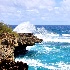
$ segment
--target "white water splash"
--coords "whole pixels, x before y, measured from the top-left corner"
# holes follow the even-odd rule
[[[30,49],[35,47],[36,46],[28,46],[27,45],[26,50],[32,50]]]
[[[35,35],[36,36],[41,39],[43,39],[44,42],[65,42],[70,43],[70,35],[68,34],[62,34],[61,36],[58,34],[54,34],[56,33],[49,32],[43,27],[41,28],[37,28]]]
[[[57,69],[62,70],[70,70],[70,64],[67,64],[61,61],[55,64],[56,65],[60,68]]]
[[[45,47],[44,47],[47,52],[49,52],[54,48]]]
[[[69,37],[70,37],[70,34],[62,34],[62,36]]]
[[[51,70],[70,70],[70,65],[68,64],[63,63],[65,62],[61,62],[54,64],[55,63],[51,63],[51,65],[46,64],[48,63],[44,64],[40,62],[42,61],[33,59],[20,58],[16,58],[15,61],[18,62],[16,61],[21,61],[26,63],[30,66],[32,66],[36,68],[37,67],[42,67],[47,68]],[[56,67],[57,64],[58,67]]]
[[[39,28],[37,28],[32,24],[29,22],[24,22],[20,24],[12,31],[16,31],[18,33],[34,33],[34,35],[41,39],[43,39],[44,42],[65,42],[70,43],[70,34],[62,34],[61,36],[58,34],[53,33],[48,31],[43,27]]]
[[[15,61],[17,62],[18,61],[22,61],[26,63],[30,66],[32,66],[36,68],[37,67],[41,67],[39,66],[50,69],[55,69],[57,67],[51,66],[50,66],[46,64],[41,63],[40,60],[28,59],[24,58],[20,59],[16,58]]]
[[[24,22],[18,25],[13,31],[16,31],[18,33],[32,33],[36,31],[36,29],[34,25],[32,24],[30,24],[29,20],[28,22]]]

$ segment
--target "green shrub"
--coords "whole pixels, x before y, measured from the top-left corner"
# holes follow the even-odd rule
[[[2,22],[0,22],[0,34],[3,33],[11,33],[15,35],[16,36],[17,36],[19,35],[15,32],[13,32],[13,29],[8,25]]]
[[[0,22],[0,33],[7,32],[11,33],[13,31],[12,28],[2,22]]]

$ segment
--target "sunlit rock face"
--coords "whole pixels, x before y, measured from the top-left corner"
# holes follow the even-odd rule
[[[0,60],[3,59],[11,60],[14,61],[14,53],[13,53],[15,48],[16,47],[14,47],[17,42],[15,41],[16,37],[15,38],[14,34],[7,33],[4,33],[0,34],[0,54],[1,52],[0,56]]]
[[[14,52],[15,48],[15,47],[19,46],[14,44],[17,44],[17,40],[18,40],[13,34],[7,33],[3,33],[1,34],[0,35],[0,70],[28,70],[28,66],[27,63],[19,62],[15,62]],[[22,49],[22,48],[21,47],[21,49]]]
[[[30,46],[31,46],[35,44],[36,43],[41,43],[42,41],[43,40],[36,37],[38,36],[34,36],[33,33],[19,33],[19,37],[20,37],[18,41],[18,45],[20,43],[23,45],[27,44],[25,45]]]
[[[20,37],[15,37],[15,35],[10,33],[4,33],[0,35],[0,60],[3,59],[11,60],[14,61],[15,57],[14,59],[14,55],[21,54],[22,54],[23,51],[25,55],[26,51],[26,47],[28,46],[32,46],[36,44],[34,43],[38,43],[42,42],[42,39],[40,39],[33,35],[33,33],[18,33],[18,36]]]

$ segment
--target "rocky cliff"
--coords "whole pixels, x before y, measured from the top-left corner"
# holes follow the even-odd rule
[[[19,33],[17,38],[16,36],[15,38],[15,35],[10,33],[1,33],[0,36],[0,62],[2,65],[2,60],[7,61],[13,61],[14,62],[15,57],[13,57],[24,52],[25,53],[26,52],[26,48],[27,46],[31,46],[35,45],[35,43],[43,42],[42,41],[42,39],[40,39],[35,36],[31,33]],[[15,64],[16,64],[16,63],[15,62]],[[26,70],[26,69],[25,68],[25,70]]]

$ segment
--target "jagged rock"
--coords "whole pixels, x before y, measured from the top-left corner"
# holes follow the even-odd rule
[[[42,39],[37,38],[36,36],[33,35],[33,33],[19,33],[19,37],[17,39],[14,34],[11,34],[11,33],[2,33],[2,34],[0,34],[0,46],[1,47],[0,50],[2,50],[2,52],[0,51],[2,53],[2,55],[0,55],[1,56],[3,57],[3,60],[5,58],[7,59],[9,58],[10,59],[14,60],[14,58],[13,57],[14,57],[13,51],[14,53],[16,52],[19,51],[19,54],[21,52],[21,49],[23,52],[25,52],[27,46],[32,46],[35,45],[35,43],[39,43],[39,42],[42,42]],[[12,54],[12,55],[11,55]],[[12,57],[13,56],[13,57]]]
[[[6,45],[0,45],[0,60],[3,59],[11,60],[14,61],[14,48],[9,47]]]
[[[27,44],[27,46],[29,46],[32,45],[30,46],[35,45],[35,43],[39,43],[40,41],[40,43],[44,40],[37,38],[37,37],[32,34],[34,33],[19,33],[20,39],[19,38],[18,43],[21,42],[23,43],[21,44]]]
[[[0,70],[28,70],[28,66],[27,63],[23,63],[22,60],[20,63],[18,60],[18,62],[7,60],[2,59],[0,63]]]
[[[15,37],[15,35],[10,33],[4,33],[0,34],[0,60],[1,64],[0,64],[1,66],[2,62],[1,60],[7,60],[13,61],[16,59],[13,57],[19,54],[23,54],[21,53],[25,54],[26,52],[26,48],[27,46],[31,46],[35,45],[35,43],[43,42],[42,41],[42,39],[40,39],[33,35],[33,33],[21,33],[17,34],[19,35],[19,37]],[[19,63],[21,66],[18,68],[22,67],[23,69],[21,70],[28,70],[23,68],[27,68],[25,66],[25,64],[20,63],[19,61]],[[16,67],[13,67],[13,69],[11,69],[12,67],[9,68],[9,70],[20,70],[22,69],[17,69],[18,66],[14,66]],[[5,67],[5,70],[6,70],[5,64],[3,68],[2,66],[3,70],[4,70]],[[7,61],[5,61],[5,62],[6,62]],[[9,63],[10,63],[10,62],[9,61]],[[23,64],[23,67],[22,66]]]

